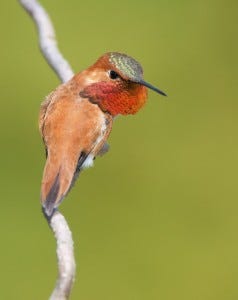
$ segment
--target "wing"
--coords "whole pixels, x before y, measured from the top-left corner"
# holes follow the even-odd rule
[[[49,105],[52,99],[52,95],[53,93],[49,95],[48,95],[42,103],[40,108],[39,121],[39,127],[40,133],[43,139],[43,129],[45,118],[46,112]]]
[[[50,95],[50,99],[46,99],[46,103],[42,105],[40,116],[40,127],[42,135],[48,154],[43,176],[41,191],[41,200],[46,214],[50,216],[66,195],[82,168],[92,161],[95,156],[99,153],[111,131],[112,123],[112,118],[110,115],[103,113],[97,105],[93,104],[86,99],[74,94],[66,85],[62,85],[60,88]]]

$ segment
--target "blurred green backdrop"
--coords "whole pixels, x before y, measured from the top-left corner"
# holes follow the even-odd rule
[[[237,157],[238,103],[237,99],[238,61],[238,0],[168,1],[164,0],[136,1],[69,1],[43,0],[43,4],[47,9],[55,25],[60,48],[75,70],[79,71],[87,67],[106,51],[122,51],[138,59],[144,67],[146,79],[169,94],[167,100],[150,91],[148,105],[136,116],[117,119],[110,139],[111,151],[104,157],[96,160],[95,167],[83,173],[75,187],[61,207],[73,231],[77,264],[77,276],[71,299],[134,300],[224,300],[238,299],[238,244]],[[55,283],[57,273],[55,253],[55,241],[40,211],[39,191],[45,156],[37,125],[39,105],[46,95],[59,84],[59,80],[48,66],[38,50],[36,32],[32,21],[16,1],[2,1],[0,13],[1,53],[1,107],[0,111],[1,133],[0,163],[1,195],[0,226],[1,245],[0,252],[0,299],[47,299]]]

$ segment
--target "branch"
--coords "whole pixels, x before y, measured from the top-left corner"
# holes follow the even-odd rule
[[[60,52],[58,48],[54,29],[51,21],[48,15],[43,7],[35,0],[19,0],[20,3],[33,19],[37,27],[38,31],[39,41],[39,45],[42,53],[48,63],[53,69],[62,82],[68,81],[74,74],[72,69],[68,62],[64,58]]]
[[[51,218],[49,218],[45,215],[47,221],[55,236],[57,244],[58,273],[58,279],[54,290],[49,300],[67,300],[71,290],[75,275],[75,270],[76,266],[75,262],[72,235],[67,223],[63,215],[59,211],[55,211]],[[19,0],[20,3],[33,19],[38,29],[39,40],[40,48],[46,60],[58,76],[63,83],[67,81],[74,75],[70,66],[60,53],[56,42],[54,29],[50,19],[43,7],[35,0]]]
[[[63,300],[68,299],[72,286],[74,279],[76,264],[75,265],[73,242],[72,235],[67,223],[63,215],[56,210],[48,223],[54,233],[57,243],[57,251],[59,274],[58,279],[54,290],[49,300]]]

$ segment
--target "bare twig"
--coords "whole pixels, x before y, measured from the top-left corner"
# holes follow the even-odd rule
[[[68,62],[64,58],[60,52],[57,46],[57,42],[55,36],[54,28],[50,19],[44,8],[35,0],[19,0],[19,1],[26,11],[30,14],[34,21],[38,29],[39,41],[40,48],[46,60],[56,73],[62,82],[68,81],[74,74],[72,69]]]
[[[75,275],[75,264],[72,235],[64,216],[56,210],[50,219],[45,216],[50,227],[54,233],[56,239],[57,245],[58,273],[59,272],[57,283],[49,300],[64,300],[68,299],[71,290]],[[38,28],[39,42],[41,50],[46,60],[56,73],[63,83],[64,82],[68,81],[74,74],[69,64],[63,57],[59,51],[55,37],[54,29],[49,17],[41,5],[35,0],[19,0],[19,1],[26,11],[30,14]]]
[[[57,243],[57,251],[59,274],[58,279],[54,290],[49,300],[63,300],[68,299],[72,286],[74,278],[76,264],[75,266],[73,243],[71,232],[65,219],[63,215],[57,211],[55,211],[49,223],[54,233]]]

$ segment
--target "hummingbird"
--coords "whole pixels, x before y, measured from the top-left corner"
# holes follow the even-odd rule
[[[140,64],[134,59],[128,55],[116,52],[109,52],[100,57],[93,65],[72,77],[69,81],[60,85],[51,93],[46,98],[41,105],[39,119],[39,129],[45,146],[46,156],[46,160],[41,187],[41,201],[44,212],[49,219],[70,190],[82,170],[92,166],[95,158],[104,154],[108,151],[109,147],[107,141],[112,128],[114,118],[118,115],[128,115],[137,113],[145,103],[147,99],[147,88],[151,89],[160,94],[166,96],[166,94],[143,79],[143,70]]]

